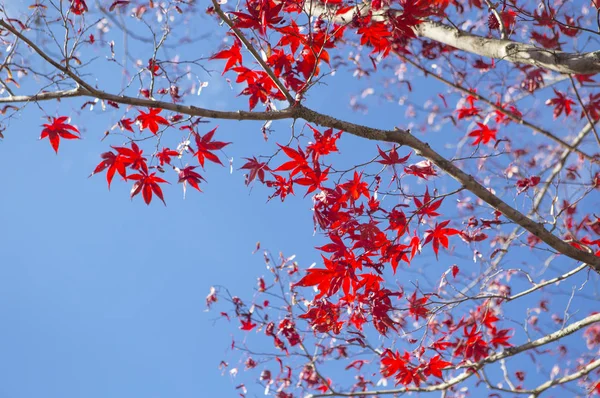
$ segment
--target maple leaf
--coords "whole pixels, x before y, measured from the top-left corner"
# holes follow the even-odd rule
[[[291,20],[290,25],[276,29],[282,36],[278,43],[276,47],[289,46],[292,54],[293,55],[297,50],[301,44],[306,43],[306,37],[301,33],[299,28],[297,24],[294,20]]]
[[[269,93],[261,83],[257,82],[258,83],[250,83],[239,95],[249,95],[249,109],[252,110],[255,108],[259,101],[262,103],[266,103],[268,99]]]
[[[501,11],[499,14],[502,21],[504,27],[507,33],[513,31],[514,25],[516,21],[517,13],[511,9],[507,11]],[[489,15],[488,25],[490,29],[495,30],[499,30],[500,24],[496,16],[493,13]]]
[[[44,124],[40,139],[48,137],[52,147],[57,154],[58,152],[60,142],[60,138],[67,139],[80,139],[78,130],[75,126],[65,123],[69,118],[65,116],[56,118],[52,116],[52,122],[49,124]]]
[[[161,183],[168,183],[167,181],[155,175],[157,173],[147,174],[143,169],[140,173],[130,175],[126,178],[136,181],[131,190],[130,197],[132,198],[141,192],[144,200],[147,205],[149,205],[152,199],[154,193],[166,205],[163,195],[162,190],[158,184]]]
[[[451,268],[451,271],[453,278],[457,278],[456,277],[459,272],[459,267],[457,265],[453,265]]]
[[[544,76],[543,76],[546,72],[543,68],[538,68],[531,70],[532,66],[530,65],[526,65],[518,68],[525,72],[525,77],[521,84],[521,87],[532,93],[539,88],[544,84]]]
[[[234,22],[236,28],[248,28],[258,31],[262,36],[266,36],[266,29],[283,21],[283,17],[279,16],[285,2],[280,2],[278,3],[272,0],[260,0],[258,1],[247,1],[245,8],[249,13],[235,12],[230,13],[237,17]]]
[[[231,69],[237,64],[242,64],[241,44],[240,41],[236,38],[232,46],[228,49],[223,50],[213,55],[210,59],[223,59],[227,60],[222,75],[226,72]]]
[[[388,55],[391,49],[390,41],[388,40],[392,35],[388,29],[387,23],[379,22],[369,21],[369,23],[363,23],[361,27],[357,30],[357,34],[361,36],[361,45],[371,45],[373,49],[372,53],[383,53],[384,57]]]
[[[243,66],[239,66],[230,69],[237,73],[236,82],[241,83],[246,82],[250,85],[259,79],[259,73]]]
[[[322,184],[326,181],[328,176],[329,168],[328,168],[323,171],[319,168],[318,163],[315,168],[304,171],[304,177],[299,178],[294,180],[295,183],[299,185],[308,186],[305,196],[313,192],[317,189],[322,187]]]
[[[210,131],[203,136],[199,135],[201,134],[194,133],[197,150],[193,154],[193,156],[197,157],[200,164],[204,169],[204,163],[206,159],[218,164],[223,165],[219,159],[212,151],[220,150],[231,143],[229,142],[211,141],[218,127],[216,127]]]
[[[409,154],[404,157],[400,158],[397,152],[397,147],[395,146],[387,153],[383,151],[377,146],[380,156],[384,159],[376,162],[388,166],[393,166],[397,164],[401,164],[406,162],[409,158],[413,152],[409,152]]]
[[[333,129],[328,129],[322,133],[321,133],[316,129],[309,125],[308,126],[313,132],[315,143],[310,143],[307,147],[307,153],[312,155],[313,162],[317,162],[320,156],[328,155],[328,154],[339,151],[336,145],[336,141],[341,137],[342,131],[341,131],[333,135]]]
[[[276,196],[280,196],[281,201],[283,202],[285,198],[288,194],[294,194],[293,187],[293,181],[290,176],[289,180],[279,175],[273,174],[276,180],[266,181],[265,184],[269,187],[275,187],[276,189],[275,193],[268,198],[271,199]]]
[[[407,299],[409,303],[409,312],[418,322],[419,317],[426,318],[429,313],[429,311],[425,306],[428,300],[430,299],[426,296],[419,298],[416,297],[417,292],[416,291]]]
[[[452,363],[447,361],[442,360],[440,355],[437,355],[430,359],[426,366],[423,373],[427,376],[432,375],[441,379],[442,379],[442,370],[452,366]]]
[[[571,106],[576,103],[565,95],[567,94],[560,93],[555,88],[554,90],[556,97],[547,100],[546,105],[554,106],[555,108],[553,114],[555,119],[557,118],[564,112],[566,116],[569,116],[572,110]]]
[[[423,216],[434,217],[441,215],[435,211],[439,208],[442,203],[443,198],[436,201],[433,201],[431,198],[427,188],[425,193],[423,197],[423,202],[416,197],[413,198],[415,205],[417,209],[414,214],[418,214],[421,219]]]
[[[148,113],[138,110],[141,114],[137,116],[136,121],[140,123],[140,130],[145,130],[143,129],[149,128],[152,133],[156,135],[159,128],[159,124],[164,125],[169,125],[169,123],[166,119],[159,115],[163,109],[154,108],[150,108]]]
[[[361,195],[365,196],[367,199],[371,196],[368,190],[368,183],[361,181],[362,173],[358,174],[355,170],[354,174],[353,179],[341,185],[341,188],[345,190],[352,200],[355,201],[359,199]]]
[[[274,171],[290,171],[291,169],[290,176],[293,176],[301,172],[304,173],[308,170],[309,172],[311,169],[306,160],[307,157],[304,153],[300,147],[297,151],[289,147],[280,145],[278,145],[291,160],[277,167]]]
[[[127,130],[133,133],[134,131],[132,127],[133,123],[136,121],[128,118],[124,118],[119,121],[118,124],[122,131],[123,130]]]
[[[193,170],[198,166],[187,166],[182,169],[174,168],[178,173],[178,183],[183,183],[184,199],[185,197],[186,190],[187,182],[194,188],[200,192],[199,184],[201,180],[207,181],[200,175]]]
[[[500,346],[510,347],[513,345],[507,341],[513,336],[506,336],[512,329],[506,329],[498,330],[494,327],[490,332],[492,336],[490,340],[490,344],[492,344],[496,349]]]
[[[156,156],[157,156],[160,165],[162,166],[165,164],[171,164],[171,157],[180,156],[180,153],[174,150],[165,147],[162,151],[158,152]]]
[[[549,50],[553,49],[558,50],[561,48],[561,43],[559,42],[560,34],[559,32],[555,32],[555,33],[552,37],[548,37],[546,33],[541,34],[532,30],[531,35],[532,39],[536,41],[543,47]]]
[[[449,244],[448,236],[455,235],[461,233],[458,230],[450,228],[444,228],[449,224],[450,220],[448,220],[441,223],[436,223],[435,228],[425,231],[425,239],[422,245],[425,245],[430,242],[432,242],[434,252],[437,259],[440,244],[447,249]]]
[[[592,120],[596,121],[600,119],[600,93],[595,94],[589,94],[589,102],[584,106],[584,110],[582,110],[581,114],[581,118],[585,118],[585,113],[586,111]]]
[[[243,158],[248,161],[239,169],[245,169],[250,171],[246,178],[245,184],[248,185],[258,177],[259,181],[264,182],[265,175],[265,171],[270,171],[270,170],[266,163],[260,162],[254,156],[252,159],[248,158]]]
[[[248,315],[247,314],[246,319],[240,319],[241,324],[240,329],[245,331],[249,331],[255,328],[258,325],[255,323],[253,323],[250,315]]]
[[[384,353],[381,362],[381,372],[384,377],[395,375],[396,385],[401,384],[406,386],[414,382],[417,387],[424,378],[419,367],[414,367],[410,365],[410,355],[407,351],[401,357],[398,351],[394,352],[388,349]]]
[[[472,145],[474,146],[480,143],[487,144],[491,140],[497,141],[496,137],[497,129],[491,129],[486,125],[482,123],[476,122],[479,127],[479,129],[474,130],[467,135],[471,137],[476,137]]]
[[[408,174],[417,176],[426,180],[430,177],[438,175],[432,163],[428,160],[424,160],[416,164],[407,166],[404,168],[404,172]]]
[[[461,355],[468,359],[472,359],[476,362],[488,356],[489,348],[488,343],[482,339],[482,333],[477,330],[477,326],[475,323],[469,330],[466,325],[463,329],[466,340],[459,340],[456,344],[454,354],[455,357]]]
[[[373,326],[381,335],[385,336],[390,328],[395,331],[397,331],[396,325],[398,323],[390,318],[389,312],[394,309],[390,298],[393,295],[401,295],[401,293],[393,293],[387,289],[379,290],[379,284],[385,280],[379,276],[374,275],[369,278],[372,278],[376,284],[376,290],[371,290],[369,297],[369,304],[371,308],[370,312],[372,317]]]
[[[576,78],[579,83],[583,85],[585,83],[595,83],[595,80],[591,77],[594,75],[580,74],[574,74],[573,76]]]
[[[383,353],[380,360],[381,366],[381,373],[384,377],[388,377],[392,376],[396,374],[406,367],[409,362],[410,358],[410,354],[406,352],[402,357],[398,351],[394,352],[387,348]]]
[[[102,161],[98,164],[90,176],[91,177],[93,175],[103,171],[108,167],[106,177],[108,185],[108,189],[110,190],[110,186],[115,173],[118,172],[122,176],[124,180],[127,180],[126,167],[130,164],[127,158],[120,154],[116,154],[111,151],[101,154]]]
[[[339,334],[344,323],[339,321],[340,310],[338,304],[334,304],[324,299],[315,300],[309,307],[305,314],[300,315],[299,318],[308,320],[312,329],[320,333],[326,333],[331,331],[335,334]]]
[[[124,156],[123,162],[125,162],[131,169],[144,171],[143,172],[148,174],[148,167],[146,163],[146,158],[142,156],[143,152],[135,142],[131,142],[131,149],[126,147],[111,147],[118,152],[118,154]]]
[[[70,10],[73,14],[80,15],[81,15],[89,10],[88,9],[86,2],[83,0],[71,0],[71,3]]]
[[[530,188],[530,187],[534,187],[538,185],[540,181],[541,180],[539,176],[533,176],[529,178],[524,178],[517,181],[516,185],[518,188],[518,194],[524,192]]]
[[[333,261],[323,257],[325,268],[312,268],[307,270],[307,274],[299,281],[294,284],[294,287],[301,286],[303,287],[316,286],[319,292],[315,298],[317,299],[325,296],[329,297],[333,295],[342,287],[345,294],[349,294],[351,285],[354,289],[356,285],[357,279],[353,269],[348,265],[340,261]]]
[[[457,117],[459,120],[465,118],[471,117],[474,116],[478,116],[481,111],[481,109],[477,107],[474,106],[474,102],[478,99],[472,95],[468,95],[465,101],[470,105],[467,107],[465,107],[457,109],[457,113],[458,113]]]

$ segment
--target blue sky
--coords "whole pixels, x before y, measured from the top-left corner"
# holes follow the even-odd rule
[[[260,253],[252,255],[257,242],[274,253],[295,254],[303,268],[319,260],[313,247],[322,242],[314,236],[310,199],[302,199],[303,192],[281,204],[278,199],[266,202],[269,192],[260,185],[246,188],[240,167],[244,157],[271,153],[275,142],[288,142],[290,121],[273,123],[275,132],[265,144],[258,123],[216,122],[201,127],[204,133],[219,124],[216,139],[235,142],[224,151],[233,161],[233,171],[209,163],[202,195],[190,189],[184,201],[180,185],[165,186],[166,208],[158,201],[147,207],[139,197],[129,200],[130,183],[115,180],[109,193],[104,174],[87,178],[109,146],[122,144],[118,138],[101,142],[103,135],[125,112],[80,109],[83,99],[43,104],[48,115],[68,115],[84,134],[82,141],[62,141],[57,157],[46,140],[38,141],[44,114],[31,104],[10,124],[0,145],[0,308],[0,375],[0,397],[168,397],[233,396],[236,382],[222,376],[217,366],[221,360],[236,361],[227,350],[237,323],[228,324],[215,313],[205,312],[204,301],[211,285],[223,285],[241,296],[251,297],[257,278],[267,273]],[[404,107],[372,97],[367,115],[351,110],[350,98],[372,84],[341,73],[315,89],[307,100],[309,106],[346,119],[386,128],[403,124]],[[239,88],[230,89],[216,72],[200,96],[190,99],[197,105],[231,110],[245,109],[245,101],[236,97]],[[377,153],[374,143],[366,153],[364,141],[344,135],[340,147],[345,162],[370,159]],[[119,67],[101,60],[88,69],[101,85],[118,87],[119,82],[110,81]],[[421,104],[439,85],[430,80],[420,79],[411,100]],[[429,131],[428,135],[439,150],[462,137],[461,133]],[[198,42],[193,47],[200,55],[209,56],[216,46]],[[448,266],[448,262],[431,266],[437,278]],[[147,57],[142,46],[131,49],[145,64]],[[447,190],[446,179],[438,179],[430,185]],[[99,46],[94,50],[100,59],[106,56],[106,46]],[[184,133],[173,130],[169,139],[176,143]],[[25,82],[21,88],[24,93],[36,87]],[[217,29],[214,20],[201,19],[205,23]],[[424,256],[422,262],[433,263],[433,256]],[[417,192],[425,189],[423,184],[412,186]],[[220,72],[221,63],[211,66]]]

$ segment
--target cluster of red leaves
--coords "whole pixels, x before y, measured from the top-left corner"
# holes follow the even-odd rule
[[[316,293],[299,319],[306,320],[314,332],[339,334],[350,325],[360,331],[368,324],[384,336],[405,326],[406,318],[410,317],[417,321],[429,319],[430,314],[430,297],[415,291],[404,299],[404,291],[393,291],[385,287],[381,274],[388,264],[395,272],[401,262],[409,264],[416,254],[430,243],[436,257],[441,247],[449,248],[451,236],[461,234],[459,230],[449,227],[450,220],[435,222],[439,217],[444,198],[436,198],[426,189],[424,195],[413,197],[414,209],[408,210],[409,204],[399,205],[389,211],[383,209],[371,192],[372,188],[362,173],[355,171],[351,177],[330,187],[326,178],[329,167],[322,162],[325,157],[338,151],[337,144],[340,134],[328,129],[324,133],[310,126],[314,140],[305,148],[279,145],[285,160],[278,167],[272,168],[253,157],[242,167],[250,172],[246,182],[257,180],[276,190],[271,197],[279,196],[282,200],[294,192],[294,185],[305,186],[307,194],[313,193],[315,225],[325,232],[329,242],[319,248],[323,266],[310,268],[292,287],[315,287]],[[384,374],[394,374],[398,383],[418,385],[430,376],[442,377],[441,371],[450,365],[440,354],[427,359],[421,354],[418,363],[411,364],[409,359],[390,352],[384,355]],[[399,155],[397,146],[387,151],[378,148],[380,157],[377,161],[393,172],[394,178],[402,178],[395,166],[404,164],[411,154]],[[299,339],[290,328],[292,324],[286,321],[280,325],[277,335],[272,323],[263,326],[277,348],[286,349],[278,335],[286,336],[291,347]],[[424,179],[435,175],[435,170],[429,162],[404,167],[405,174]],[[240,318],[246,327],[259,323],[258,317]],[[430,222],[431,227],[418,234],[418,224]],[[405,310],[397,310],[401,302],[406,303]],[[455,278],[459,270],[456,266],[451,271]],[[473,356],[471,347],[463,356]],[[440,350],[453,344],[439,344]],[[402,243],[402,238],[408,238],[408,244]],[[411,223],[416,225],[411,236]],[[474,350],[478,358],[481,350]],[[468,347],[478,344],[468,342]]]
[[[395,377],[396,385],[400,384],[407,386],[414,383],[418,388],[422,382],[427,381],[427,376],[433,376],[442,379],[442,370],[452,366],[452,362],[442,360],[440,355],[436,355],[426,361],[424,358],[415,358],[410,353],[406,352],[401,356],[398,351],[393,352],[387,348],[381,356],[381,372],[384,377]]]
[[[286,162],[273,169],[253,156],[240,168],[248,171],[246,184],[258,181],[275,190],[271,196],[284,200],[298,186],[306,188],[306,195],[313,194],[315,226],[322,229],[329,242],[320,247],[323,266],[309,269],[292,287],[314,287],[317,292],[301,316],[315,332],[339,334],[349,326],[361,331],[370,323],[382,336],[400,329],[409,317],[419,321],[430,320],[432,296],[415,291],[410,295],[384,287],[383,270],[389,266],[395,272],[401,263],[408,264],[430,244],[437,259],[441,248],[450,249],[450,237],[458,235],[469,244],[487,239],[483,230],[499,223],[498,219],[469,222],[468,230],[461,231],[450,227],[450,220],[442,220],[442,199],[425,190],[424,195],[413,197],[412,204],[402,203],[389,210],[383,209],[375,193],[380,181],[356,170],[350,178],[334,183],[330,181],[331,168],[323,163],[323,157],[338,151],[337,142],[341,134],[330,129],[322,132],[310,126],[315,140],[304,148],[279,145]],[[352,22],[342,26],[332,25],[316,18],[310,29],[302,29],[287,16],[301,11],[300,1],[247,0],[241,10],[229,13],[237,29],[254,31],[262,41],[278,40],[276,44],[269,43],[264,59],[277,79],[298,98],[319,74],[322,66],[331,62],[329,51],[343,41],[347,31],[352,31],[371,52],[385,57],[392,52],[407,53],[409,41],[415,37],[414,29],[424,18],[441,17],[451,4],[461,11],[466,6],[479,9],[485,7],[481,0],[462,2],[446,0],[398,0],[402,13],[390,13],[385,20],[371,15],[352,15]],[[440,325],[433,319],[428,326],[437,340],[431,345],[437,354],[427,357],[423,352],[401,353],[387,350],[381,355],[381,372],[386,377],[395,377],[396,384],[420,386],[430,376],[442,378],[442,371],[451,366],[449,348],[462,364],[484,360],[493,348],[509,347],[509,330],[496,327],[499,313],[488,303],[456,322],[449,320]],[[129,146],[112,147],[113,151],[105,152],[93,174],[105,171],[109,188],[115,173],[133,182],[131,198],[140,193],[148,205],[156,194],[164,202],[160,184],[168,182],[156,174],[183,153],[166,148],[154,155],[160,166],[151,166],[133,140]],[[211,59],[225,61],[223,73],[234,73],[251,110],[262,103],[271,111],[274,101],[287,99],[269,74],[244,63],[243,47],[236,37],[233,44],[213,55]],[[278,349],[285,350],[301,343],[302,339],[293,319],[262,322],[235,297],[235,311],[244,332],[262,327]],[[549,49],[561,49],[560,35],[576,36],[580,30],[569,27],[575,23],[574,17],[566,16],[565,23],[559,24],[555,10],[548,6],[533,12],[536,29],[530,32],[532,40]],[[412,153],[400,155],[396,146],[386,151],[379,148],[377,162],[393,172],[394,178],[419,178],[425,180],[437,176],[435,166],[428,160],[406,165]],[[203,169],[207,160],[223,165],[216,153],[230,143],[214,141],[214,129],[203,135],[192,133],[196,148],[187,147]],[[133,119],[124,118],[119,121],[120,128],[133,132],[133,123],[158,135],[160,127],[172,125],[157,109],[149,109]],[[41,138],[48,138],[57,152],[60,138],[75,139],[79,131],[60,117],[45,125]],[[522,88],[532,93],[544,85],[545,69],[522,65]],[[477,127],[468,134],[474,146],[497,141],[497,129],[475,120]],[[483,109],[475,105],[476,94],[468,96],[457,110],[457,119],[483,119]],[[545,103],[554,107],[554,117],[570,115],[575,101],[555,89],[556,96]],[[193,165],[175,169],[180,183],[198,190],[202,177]],[[308,366],[302,373],[302,382],[324,393],[329,389]],[[591,95],[580,116],[588,115],[594,120],[600,119],[600,95]],[[506,34],[512,32],[519,22],[513,9],[501,9],[499,13]],[[423,56],[432,60],[453,49],[423,41]],[[496,124],[508,123],[507,112],[518,118],[522,116],[514,104],[497,104],[507,111],[495,110]],[[351,11],[352,3],[343,0],[325,1],[339,15]],[[519,193],[537,185],[541,179],[535,175],[516,182]],[[82,15],[88,9],[84,0],[72,0],[71,12]],[[157,60],[150,59],[146,68],[155,77],[161,74]],[[594,228],[593,221],[571,225],[573,232]],[[473,66],[483,71],[494,68],[495,64],[477,60]],[[391,1],[377,0],[372,3],[374,11],[389,6]],[[500,31],[500,21],[490,15],[489,29]],[[569,236],[574,245],[593,244],[597,242]],[[177,90],[160,89],[158,93],[171,93],[174,101],[179,98]],[[217,300],[214,290],[207,298],[208,305]],[[110,11],[128,2],[118,1],[111,5]],[[581,85],[592,79],[575,76]],[[453,266],[449,271],[456,278],[459,267]],[[263,281],[259,288],[260,293],[268,290]],[[142,89],[141,94],[150,98],[149,89]],[[264,381],[271,381],[270,373],[260,377]],[[257,366],[249,359],[247,367]]]
[[[164,173],[162,166],[170,164],[178,175],[178,183],[182,184],[185,196],[187,184],[200,191],[199,183],[206,179],[195,170],[198,166],[187,165],[180,168],[171,165],[172,158],[181,157],[182,153],[166,147],[154,154],[159,166],[149,166],[147,158],[143,156],[143,151],[133,139],[129,146],[112,147],[113,151],[104,152],[101,156],[102,160],[96,167],[90,176],[106,170],[106,177],[109,189],[116,172],[126,181],[131,180],[135,181],[130,194],[131,198],[141,193],[146,204],[150,204],[154,194],[166,205],[160,184],[169,183],[164,179],[158,176],[157,172]],[[203,136],[194,131],[194,125],[181,127],[191,131],[195,140],[196,150],[189,144],[186,148],[204,169],[206,160],[222,165],[221,161],[214,152],[222,149],[230,143],[212,140],[218,127],[216,127]],[[148,112],[140,111],[135,121],[139,122],[141,131],[147,128],[154,134],[158,133],[159,125],[171,125],[164,117],[160,116],[161,109],[149,109]],[[58,136],[65,138],[78,138],[64,129],[77,131],[74,127],[63,123],[67,118],[59,118],[54,121],[53,125],[46,125],[41,137],[49,136],[52,143],[56,142],[55,150],[58,149]],[[132,124],[135,122],[130,119],[121,119],[119,124],[123,129],[133,132]],[[128,174],[127,169],[136,171],[132,174]],[[156,172],[149,171],[156,168]]]

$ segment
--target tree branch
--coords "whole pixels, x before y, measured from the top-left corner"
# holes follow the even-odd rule
[[[348,397],[374,395],[383,395],[398,394],[408,392],[425,392],[442,391],[467,379],[475,374],[487,364],[493,363],[531,349],[542,346],[563,338],[581,329],[594,323],[600,322],[600,314],[595,314],[574,323],[560,330],[528,343],[508,349],[484,359],[475,364],[462,366],[468,368],[463,373],[443,383],[438,384],[425,387],[403,387],[398,389],[382,390],[361,391],[344,393],[340,392],[335,393],[315,394],[308,397],[312,398],[343,396]],[[578,372],[560,379],[571,378],[562,382],[564,383],[587,374],[582,372],[583,369]],[[543,388],[540,392],[551,387],[552,385],[559,384],[556,380],[544,383],[535,390]],[[596,364],[599,360],[588,365],[585,369],[589,368],[590,365],[595,366],[588,370],[587,373],[600,365]],[[554,384],[546,385],[554,382]]]
[[[438,22],[426,20],[417,26],[415,30],[418,35],[456,48],[460,50],[485,57],[503,60],[514,63],[527,64],[565,74],[595,74],[600,72],[600,51],[585,53],[572,53],[546,49],[510,40],[488,38],[472,34]]]
[[[560,253],[591,266],[596,272],[600,273],[600,258],[591,253],[577,249],[545,229],[543,225],[535,222],[502,200],[450,161],[432,149],[429,144],[420,140],[412,135],[406,130],[383,130],[360,125],[340,120],[330,116],[317,112],[298,104],[280,111],[259,113],[249,112],[228,112],[205,109],[159,101],[109,94],[92,87],[69,69],[65,68],[54,60],[28,39],[1,19],[0,24],[29,45],[38,55],[73,79],[85,90],[83,95],[126,104],[155,108],[160,108],[188,115],[235,120],[277,120],[289,118],[300,118],[316,124],[345,131],[354,135],[372,140],[391,142],[408,146],[414,149],[418,155],[428,159],[460,183],[467,189],[494,208],[500,211],[508,218],[538,237],[545,243]]]
[[[595,74],[600,72],[600,51],[585,53],[573,53],[546,49],[515,41],[491,38],[476,35],[442,23],[425,19],[413,29],[417,35],[479,56],[503,60],[513,63],[527,64],[565,74]],[[360,4],[344,13],[336,13],[334,7],[321,3],[316,0],[306,0],[304,10],[310,10],[314,16],[322,16],[337,23],[344,24],[349,23],[356,14],[363,16],[367,15],[370,11],[370,2],[365,0]],[[401,10],[382,7],[378,11],[372,11],[372,17],[377,20],[384,20],[390,13],[402,14]]]

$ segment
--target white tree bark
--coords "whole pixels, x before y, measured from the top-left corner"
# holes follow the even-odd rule
[[[416,27],[416,35],[454,47],[461,50],[485,57],[508,61],[514,63],[528,64],[565,74],[594,74],[600,72],[600,51],[585,53],[572,53],[546,49],[515,41],[490,38],[475,35],[438,22],[427,20]]]
[[[533,45],[510,40],[506,40],[479,36],[439,22],[425,19],[414,29],[417,36],[429,39],[479,56],[517,63],[532,65],[564,74],[593,74],[600,73],[600,51],[584,53],[573,53],[541,48]],[[339,24],[348,24],[356,15],[367,16],[370,10],[370,2],[366,1],[352,9],[342,14],[336,14],[333,7],[325,5],[318,0],[307,0],[304,9],[307,14],[327,19]],[[385,20],[389,14],[402,14],[400,10],[382,8],[372,13],[372,19],[377,20]]]

